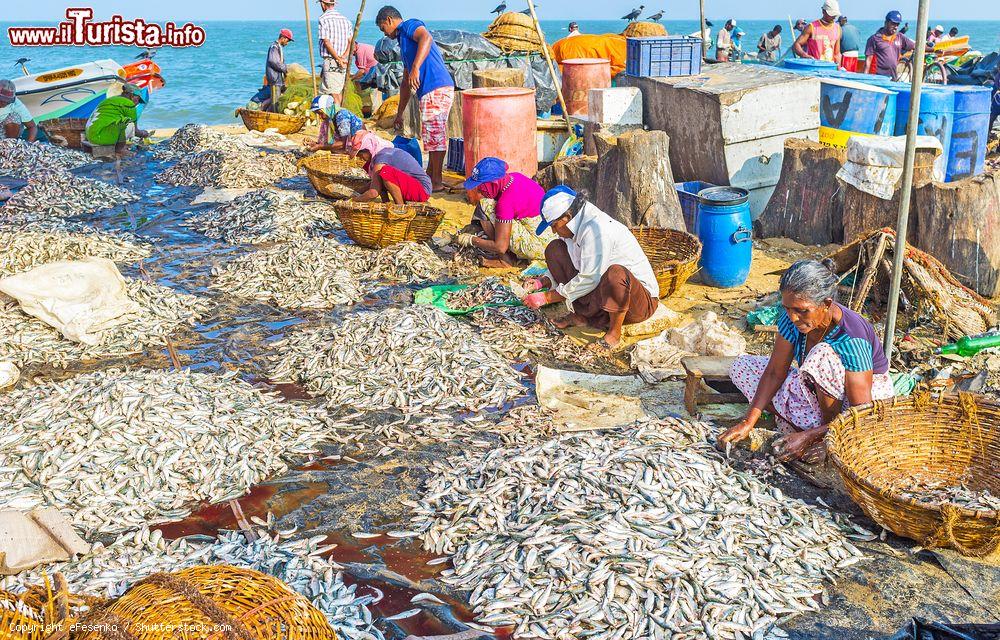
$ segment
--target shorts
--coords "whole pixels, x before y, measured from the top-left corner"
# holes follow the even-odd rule
[[[400,188],[404,202],[428,202],[429,196],[421,183],[410,175],[399,170],[389,165],[383,165],[379,171],[379,175],[383,182],[395,185]]]
[[[454,100],[454,87],[440,87],[423,96],[419,101],[421,124],[421,140],[425,152],[443,152],[447,150],[447,126],[449,114]]]
[[[328,95],[337,95],[342,94],[345,86],[345,69],[338,66],[337,62],[332,58],[323,58],[323,64],[321,78],[320,93]]]

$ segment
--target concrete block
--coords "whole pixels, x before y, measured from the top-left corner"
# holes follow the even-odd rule
[[[638,87],[617,87],[614,88],[591,89],[588,98],[588,110],[589,118],[593,123],[619,125],[641,125],[643,116],[642,93]]]
[[[597,155],[596,145],[594,141],[595,136],[599,134],[612,137],[617,137],[630,130],[644,130],[643,124],[600,124],[592,122],[587,122],[584,126],[584,155]]]

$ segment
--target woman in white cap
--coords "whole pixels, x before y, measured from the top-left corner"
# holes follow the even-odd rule
[[[822,61],[833,62],[840,66],[842,61],[840,46],[842,31],[837,19],[841,13],[839,4],[837,0],[826,0],[822,7],[823,17],[807,25],[793,45],[794,53],[801,58],[810,58]]]
[[[524,282],[529,294],[523,299],[526,305],[535,309],[548,304],[564,302],[571,313],[555,323],[560,328],[584,325],[607,331],[599,345],[612,350],[620,344],[623,325],[639,323],[652,316],[658,304],[659,288],[651,265],[631,231],[586,200],[586,194],[579,195],[568,187],[559,186],[545,193],[541,207],[542,221],[537,231],[539,235],[549,227],[560,237],[546,246],[545,255],[548,275]]]

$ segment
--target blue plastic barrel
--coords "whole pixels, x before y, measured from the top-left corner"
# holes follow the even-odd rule
[[[980,175],[984,170],[990,115],[992,90],[986,87],[974,86],[960,86],[952,88],[955,97],[954,116],[950,147],[947,157],[946,181],[950,182]]]
[[[944,156],[949,156],[954,117],[955,93],[952,89],[944,87],[924,87],[921,92],[918,126],[918,135],[926,135],[936,137],[941,142]],[[895,135],[905,135],[909,115],[910,101],[910,91],[909,86],[903,84],[898,93]]]
[[[417,163],[423,166],[421,148],[418,140],[414,138],[407,138],[401,135],[395,137],[392,142],[393,146],[397,148],[405,151],[415,159]]]
[[[786,60],[782,63],[784,68],[808,71],[833,70],[837,70],[837,65],[833,62],[817,60],[806,58],[791,58]]]
[[[820,114],[821,126],[841,130],[871,135],[893,135],[896,119],[896,94],[891,90],[873,85],[830,78],[821,78]]]
[[[702,280],[708,285],[723,288],[737,287],[743,284],[749,276],[752,260],[752,221],[749,202],[749,192],[740,188],[721,186],[702,190],[698,195],[699,202],[698,215],[698,235],[703,245],[700,263]]]

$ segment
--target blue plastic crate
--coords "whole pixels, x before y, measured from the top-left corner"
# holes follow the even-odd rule
[[[681,183],[675,183],[686,227],[688,232],[697,235],[698,231],[697,227],[698,221],[698,202],[697,195],[701,190],[717,186],[713,184],[701,181],[690,181]]]
[[[465,170],[464,138],[449,138],[448,143],[446,168],[457,173],[464,174]]]
[[[648,37],[627,38],[626,75],[640,77],[667,77],[695,75],[700,73],[702,61],[702,39],[688,36],[656,36]]]

